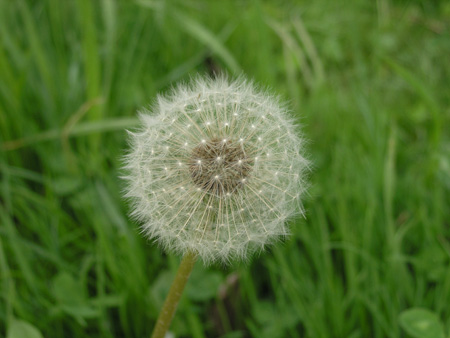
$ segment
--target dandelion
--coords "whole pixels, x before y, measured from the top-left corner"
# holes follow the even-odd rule
[[[150,111],[144,110],[140,116],[143,127],[137,132],[131,134],[131,150],[126,156],[127,186],[126,195],[133,203],[132,216],[142,223],[142,231],[148,238],[156,240],[164,249],[190,257],[191,264],[198,255],[206,263],[218,262],[227,263],[234,259],[244,259],[254,252],[289,234],[286,221],[294,215],[302,212],[301,198],[305,188],[304,174],[308,161],[301,155],[303,142],[293,120],[278,99],[260,90],[252,83],[243,78],[231,81],[223,75],[215,79],[199,77],[187,85],[179,85],[166,97],[160,96]]]

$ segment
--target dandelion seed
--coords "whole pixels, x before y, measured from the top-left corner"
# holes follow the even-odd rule
[[[242,78],[232,82],[222,75],[215,79],[198,78],[190,84],[177,86],[168,97],[160,97],[150,111],[144,110],[141,114],[142,129],[136,133],[131,134],[131,149],[126,158],[127,182],[126,195],[133,203],[133,216],[142,223],[142,230],[148,237],[157,241],[164,249],[182,254],[193,252],[207,263],[219,261],[226,263],[236,258],[241,259],[286,235],[288,231],[285,220],[301,212],[301,198],[306,187],[304,179],[307,162],[302,155],[303,142],[298,133],[290,133],[296,128],[291,123],[292,119],[277,98],[259,90],[250,82]]]

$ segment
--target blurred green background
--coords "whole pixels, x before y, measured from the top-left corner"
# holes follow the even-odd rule
[[[139,234],[138,225],[128,219],[129,206],[122,198],[123,183],[120,179],[121,156],[126,148],[126,129],[137,125],[136,111],[179,80],[186,80],[193,75],[223,71],[237,75],[243,73],[287,99],[309,142],[308,151],[314,167],[310,178],[312,187],[305,201],[306,218],[292,222],[292,237],[248,262],[225,267],[197,264],[171,328],[176,337],[450,337],[450,2],[409,0],[294,1],[56,0],[0,0],[0,335],[10,338],[35,337],[148,337],[180,259],[163,253]]]

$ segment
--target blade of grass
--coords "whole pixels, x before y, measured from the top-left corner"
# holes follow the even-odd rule
[[[190,35],[198,40],[203,43],[210,48],[212,52],[218,55],[224,62],[231,71],[236,74],[241,72],[241,68],[236,60],[232,54],[221,41],[221,39],[213,34],[213,33],[204,26],[194,19],[182,13],[177,11],[173,14],[177,19],[179,23]]]
[[[23,147],[30,146],[40,142],[61,139],[64,137],[73,137],[87,135],[95,133],[100,133],[114,131],[122,131],[128,128],[136,127],[139,123],[137,118],[112,118],[100,121],[79,123],[76,127],[71,128],[69,132],[65,134],[63,129],[56,129],[43,132],[26,138],[5,142],[1,145],[1,149],[5,151],[10,151],[19,149]]]
[[[77,3],[79,20],[79,24],[81,28],[82,35],[82,39],[84,74],[86,78],[86,97],[88,101],[92,100],[101,96],[101,67],[99,50],[97,38],[97,30],[95,26],[95,15],[94,6],[96,6],[96,2],[92,2],[88,0],[78,0]],[[97,121],[102,119],[103,115],[103,106],[94,106],[90,112],[89,117],[90,121]],[[93,148],[91,153],[93,158],[96,158],[100,140],[100,135],[90,135],[89,139]]]

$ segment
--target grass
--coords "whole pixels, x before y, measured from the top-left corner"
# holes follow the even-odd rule
[[[448,129],[450,122],[450,5],[444,1],[395,1],[391,0],[338,2],[331,1],[231,2],[139,0],[131,1],[0,1],[0,336],[17,337],[20,329],[47,337],[148,337],[180,258],[165,254],[138,234],[138,227],[126,216],[129,210],[121,195],[120,158],[126,146],[126,129],[136,126],[136,110],[150,103],[157,93],[166,91],[174,81],[189,79],[190,75],[221,70],[234,74],[244,73],[288,99],[310,142],[308,149],[314,165],[309,196],[305,202],[308,217],[292,222],[292,237],[246,264],[236,264],[229,268],[196,266],[171,329],[179,337],[409,337],[398,319],[405,310],[418,307],[430,310],[444,323],[446,335],[450,336],[450,140]]]

